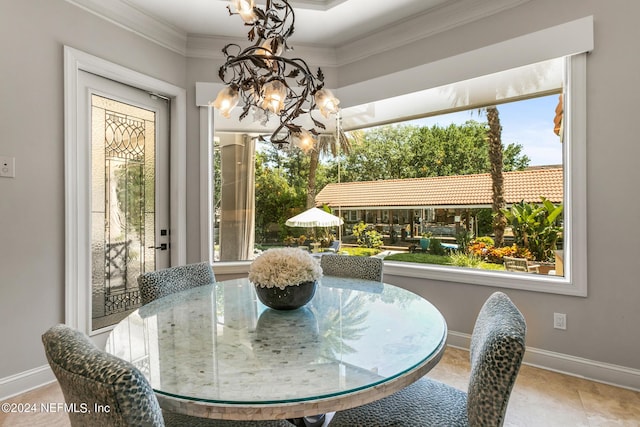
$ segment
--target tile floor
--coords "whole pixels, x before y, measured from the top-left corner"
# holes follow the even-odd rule
[[[521,370],[512,393],[504,426],[517,427],[585,427],[626,426],[640,427],[640,393],[548,371],[524,365]],[[428,375],[433,378],[465,390],[469,373],[468,352],[449,347],[440,363]],[[0,411],[0,426],[13,427],[67,427],[71,425],[65,413],[50,414],[7,414]],[[3,402],[28,403],[50,402],[55,403],[64,402],[63,396],[56,382]]]

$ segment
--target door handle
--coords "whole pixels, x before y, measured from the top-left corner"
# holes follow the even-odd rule
[[[159,245],[161,246],[149,246],[148,248],[158,249],[163,250],[167,250],[168,248],[168,247],[167,243],[163,243]]]

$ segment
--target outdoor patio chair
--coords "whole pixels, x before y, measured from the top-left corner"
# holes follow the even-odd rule
[[[143,426],[240,427],[292,427],[289,423],[283,420],[275,421],[233,421],[211,420],[162,411],[152,388],[140,370],[130,363],[99,349],[86,335],[68,326],[60,324],[52,327],[43,334],[42,338],[47,359],[61,387],[66,402],[70,407],[73,403],[78,410],[68,412],[72,427]],[[85,404],[88,411],[81,411]],[[102,411],[95,408],[105,408]]]
[[[356,408],[335,413],[330,427],[374,426],[433,427],[448,426],[465,426],[478,427],[503,425],[509,398],[523,359],[525,348],[526,325],[522,314],[504,293],[495,292],[484,304],[477,318],[471,339],[470,351],[471,373],[467,392],[425,377],[390,396]]]
[[[339,251],[341,246],[341,242],[338,240],[333,240],[330,245],[330,246],[324,249],[325,253],[326,252],[338,253]]]
[[[199,286],[210,284],[215,282],[215,277],[211,266],[208,262],[177,266],[141,274],[137,280],[139,286],[141,301],[143,305],[167,295],[184,290]]]
[[[382,281],[383,272],[382,274],[383,262],[381,258],[355,256],[332,254],[326,254],[321,257],[321,266],[324,275],[331,276],[362,279],[376,281]]]
[[[520,272],[539,273],[539,265],[535,264],[530,264],[528,260],[524,258],[519,258],[504,256],[503,259],[505,270],[509,271]]]

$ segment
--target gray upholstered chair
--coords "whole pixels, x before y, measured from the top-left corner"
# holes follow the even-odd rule
[[[471,339],[470,351],[471,371],[467,393],[457,389],[425,377],[397,393],[369,404],[336,413],[330,427],[383,426],[424,427],[432,426],[447,427],[467,426],[478,427],[503,426],[509,397],[517,376],[525,350],[526,325],[522,314],[504,293],[496,292],[484,304],[477,318]]]
[[[141,302],[143,305],[170,294],[184,290],[213,283],[215,278],[211,265],[206,262],[173,267],[150,272],[144,273],[139,276],[137,280],[140,292]]]
[[[51,328],[42,335],[46,356],[53,371],[62,389],[67,405],[75,404],[78,410],[68,412],[72,426],[164,426],[162,413],[154,393],[144,376],[132,365],[99,349],[82,333],[64,325],[58,325]],[[109,409],[109,412],[94,411],[94,404]],[[82,409],[85,405],[88,410],[85,414]]]
[[[383,262],[381,258],[354,256],[331,254],[324,254],[321,258],[321,267],[323,271],[323,275],[350,278],[356,278],[375,281],[382,281],[383,273]]]
[[[76,410],[68,412],[72,427],[91,427],[184,426],[195,427],[292,427],[287,421],[224,421],[204,419],[173,413],[162,412],[154,392],[143,374],[132,364],[98,349],[86,335],[65,325],[55,325],[42,335],[46,356],[63,392],[67,405],[75,404]],[[109,411],[94,411],[94,405],[109,409]]]

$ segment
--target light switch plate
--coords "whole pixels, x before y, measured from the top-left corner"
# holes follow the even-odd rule
[[[15,177],[15,157],[6,157],[0,156],[0,177],[4,177],[13,178]]]

